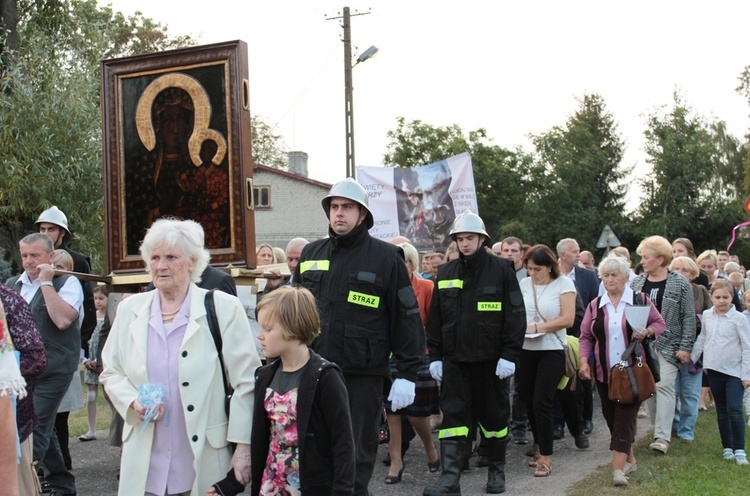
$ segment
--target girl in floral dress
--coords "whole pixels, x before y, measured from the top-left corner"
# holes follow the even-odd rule
[[[340,368],[316,354],[307,347],[320,332],[320,322],[313,295],[304,288],[284,286],[264,296],[258,305],[259,339],[266,358],[280,358],[257,370],[251,449],[252,483],[251,495],[352,495],[354,486],[355,456],[349,409],[348,397]]]

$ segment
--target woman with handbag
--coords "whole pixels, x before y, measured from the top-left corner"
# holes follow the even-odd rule
[[[223,369],[211,331],[205,298],[207,291],[196,286],[209,260],[209,252],[204,249],[204,229],[194,221],[163,218],[154,222],[144,237],[140,250],[156,290],[130,296],[121,302],[102,352],[103,370],[100,379],[117,411],[125,419],[119,495],[191,495],[206,494],[211,485],[227,476],[229,470],[242,487],[250,481],[250,453],[251,425],[254,400],[254,374],[260,363],[246,315],[238,298],[219,291],[213,294],[216,315],[222,340]],[[150,416],[138,386],[156,385],[163,386],[163,398]],[[225,401],[224,371],[234,391],[228,412]],[[233,455],[229,443],[237,443]]]
[[[692,362],[687,364],[682,364],[676,379],[675,389],[676,403],[673,430],[681,440],[691,441],[695,439],[694,429],[698,416],[703,374],[702,368]],[[684,256],[678,256],[671,262],[669,269],[684,276],[689,281],[692,288],[696,317],[696,337],[700,334],[702,313],[712,305],[708,290],[703,286],[694,282],[697,278],[699,273],[698,265],[692,258]]]
[[[589,304],[581,326],[581,335],[579,341],[580,366],[579,375],[582,380],[589,380],[594,376],[601,401],[603,414],[611,434],[610,449],[613,453],[612,462],[613,482],[615,486],[628,486],[627,475],[637,469],[632,446],[635,439],[637,417],[640,401],[626,405],[610,400],[608,393],[608,375],[611,368],[621,361],[621,356],[633,339],[641,341],[647,337],[660,335],[665,330],[665,323],[653,304],[646,295],[642,295],[643,302],[651,308],[645,329],[632,329],[625,317],[625,308],[635,303],[636,298],[633,290],[627,286],[629,271],[628,263],[624,259],[612,254],[600,263],[598,270],[606,292]],[[589,357],[592,350],[596,359],[596,369],[593,374],[589,362]]]
[[[640,255],[644,273],[640,275],[632,282],[631,287],[635,292],[642,292],[648,295],[664,319],[666,330],[654,343],[660,379],[657,383],[656,404],[654,408],[649,407],[654,425],[654,440],[648,447],[653,451],[664,454],[668,452],[673,427],[675,398],[675,381],[682,364],[689,363],[696,330],[696,319],[692,287],[684,277],[667,269],[673,255],[671,243],[661,236],[650,236],[641,242],[636,251]]]
[[[520,282],[527,318],[526,338],[519,359],[519,394],[527,406],[530,425],[538,451],[529,465],[535,468],[534,477],[547,477],[552,471],[551,457],[553,449],[554,412],[553,403],[557,387],[565,372],[565,357],[563,349],[566,338],[566,329],[574,324],[576,289],[571,278],[561,276],[557,260],[553,252],[546,245],[535,245],[524,254],[524,265],[529,276]]]

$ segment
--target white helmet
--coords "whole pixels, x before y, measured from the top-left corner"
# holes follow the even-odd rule
[[[321,202],[327,217],[330,219],[330,202],[333,197],[339,197],[349,199],[356,202],[365,209],[366,213],[365,224],[369,230],[374,224],[374,219],[369,209],[367,193],[363,187],[352,178],[347,178],[333,185],[328,194]]]
[[[485,236],[485,244],[491,244],[491,238],[487,232],[486,233],[485,225],[481,218],[470,210],[466,210],[458,216],[457,216],[453,224],[450,234],[451,238],[455,241],[455,235],[459,233],[476,233]]]
[[[52,206],[52,207],[42,212],[34,224],[38,228],[40,223],[48,223],[56,225],[60,227],[65,231],[64,239],[65,243],[69,241],[71,237],[71,233],[68,227],[68,223],[66,215],[56,206]]]

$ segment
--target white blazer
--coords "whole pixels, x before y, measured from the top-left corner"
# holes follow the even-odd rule
[[[207,291],[192,284],[190,291],[190,317],[181,347],[178,373],[180,384],[187,383],[187,387],[180,387],[179,393],[183,405],[195,405],[195,410],[185,417],[189,437],[198,436],[198,442],[191,442],[196,476],[191,494],[205,494],[212,484],[224,478],[230,467],[231,457],[228,442],[250,444],[254,395],[254,374],[260,363],[246,314],[238,298],[219,291],[215,291],[215,305],[223,342],[223,355],[229,381],[234,388],[229,421],[225,414],[222,376],[215,346],[210,334],[204,300]],[[147,337],[151,305],[157,290],[128,297],[119,305],[113,325],[102,353],[103,369],[100,379],[119,414],[125,419],[119,493],[120,496],[144,496],[154,430],[153,423],[141,432],[142,423],[130,405],[138,396],[137,385],[150,383],[147,376]]]

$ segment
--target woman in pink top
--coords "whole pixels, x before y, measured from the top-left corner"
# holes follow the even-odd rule
[[[602,412],[611,433],[610,449],[613,453],[612,464],[614,486],[628,486],[627,475],[637,469],[632,446],[635,438],[637,415],[641,402],[625,405],[608,400],[608,371],[621,360],[621,356],[633,339],[640,341],[660,335],[665,329],[664,321],[654,305],[644,293],[635,294],[628,286],[629,267],[625,259],[612,255],[602,261],[598,268],[600,278],[606,290],[605,294],[592,301],[589,305],[582,321],[579,343],[580,368],[579,375],[582,380],[591,380],[592,376],[596,379],[596,384],[602,404]],[[650,310],[645,328],[632,329],[625,316],[625,308],[634,305],[648,305]],[[588,362],[592,350],[596,359],[596,370],[592,371]]]

